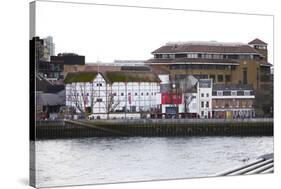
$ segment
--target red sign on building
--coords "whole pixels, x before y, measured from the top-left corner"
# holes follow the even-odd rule
[[[161,104],[182,104],[182,94],[170,93],[162,93],[161,96]]]

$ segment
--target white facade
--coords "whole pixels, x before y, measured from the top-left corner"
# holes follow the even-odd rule
[[[197,105],[198,107],[198,100],[197,102],[198,96],[197,98],[197,93],[186,93],[185,96],[186,109],[187,113],[195,113],[200,114],[196,111],[198,111]]]
[[[126,82],[128,83],[122,82],[116,82],[112,84],[112,93],[114,97],[114,102],[118,103],[118,104],[115,109],[115,111],[121,111],[126,109],[127,111],[131,112],[135,112],[148,111],[152,108],[156,108],[157,106],[157,101],[158,95],[157,95],[160,91],[160,87],[158,83],[154,82]]]
[[[105,80],[102,74],[98,73],[95,79],[91,82],[78,82],[66,84],[66,105],[69,106],[75,107],[77,112],[82,112],[79,110],[85,111],[85,107],[90,108],[93,114],[115,112],[139,112],[148,111],[152,110],[157,107],[157,103],[160,101],[159,98],[160,87],[158,82],[114,82],[110,83]]]
[[[197,87],[197,111],[200,118],[212,118],[212,80],[210,79],[200,79]]]

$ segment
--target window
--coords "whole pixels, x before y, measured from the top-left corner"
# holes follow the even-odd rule
[[[237,96],[237,91],[231,91],[231,96]]]
[[[223,91],[217,91],[217,96],[223,96]]]
[[[163,54],[163,58],[166,59],[174,59],[175,58],[175,54]]]
[[[89,96],[89,93],[85,94],[88,96]]]
[[[131,95],[130,91],[128,94],[129,95]]]
[[[201,102],[201,106],[203,109],[204,105],[204,101]]]
[[[224,57],[220,54],[213,54],[213,58],[216,59],[222,59]]]
[[[199,56],[197,54],[191,53],[192,54],[187,54],[187,58],[197,58]]]
[[[124,96],[124,93],[121,93],[121,96]]]
[[[77,96],[79,96],[79,93],[77,93]]]
[[[206,102],[206,107],[209,108],[209,101]]]
[[[143,93],[140,94],[143,96]]]
[[[231,96],[231,91],[223,91],[223,96]]]
[[[218,75],[218,82],[223,82],[223,75]]]
[[[96,102],[97,101],[98,102],[102,102],[102,98],[97,98]]]
[[[230,82],[231,80],[231,76],[229,75],[225,75],[225,80],[226,82]]]
[[[243,96],[244,95],[244,91],[237,91],[237,96]]]
[[[148,91],[147,93],[147,97],[149,95]]]
[[[118,94],[114,93],[113,92],[113,96],[116,96]]]
[[[210,80],[211,78],[214,84],[216,82],[216,78],[215,75],[210,75]]]
[[[204,93],[201,93],[201,97],[204,97]]]
[[[137,94],[139,93],[135,93],[135,96],[139,95]]]
[[[246,96],[250,96],[250,91],[248,90],[246,91],[244,91],[244,95]]]
[[[209,93],[206,93],[206,97],[209,97]]]
[[[201,111],[201,116],[204,116],[204,111]]]
[[[247,68],[243,68],[243,84],[247,84],[248,83],[247,80],[248,82],[247,77]]]

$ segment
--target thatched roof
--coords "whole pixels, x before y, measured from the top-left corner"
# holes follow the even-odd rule
[[[113,72],[108,71],[103,73],[102,74],[106,80],[110,82],[110,83],[119,82],[160,82],[160,80],[157,75],[151,72],[130,71],[111,71]]]
[[[100,73],[106,81],[107,83],[122,82],[160,82],[160,80],[157,75],[151,72],[137,71],[106,71]],[[76,82],[92,82],[96,77],[98,73],[98,72],[93,71],[91,72],[72,72],[68,73],[64,81],[66,84]]]
[[[93,71],[91,72],[72,72],[68,73],[64,81],[64,83],[69,84],[67,83],[80,82],[92,82],[96,77],[98,73],[98,72]]]

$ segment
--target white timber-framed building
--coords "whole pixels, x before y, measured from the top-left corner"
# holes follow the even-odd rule
[[[156,110],[158,105],[160,94],[160,79],[154,73],[137,71],[117,71],[97,72],[93,71],[91,72],[72,72],[68,73],[65,79],[66,89],[66,106],[74,108],[76,113],[81,113],[86,112],[92,115],[93,118],[134,118],[129,116],[131,115],[141,113],[146,113],[148,114]],[[136,116],[140,118],[140,115]]]

